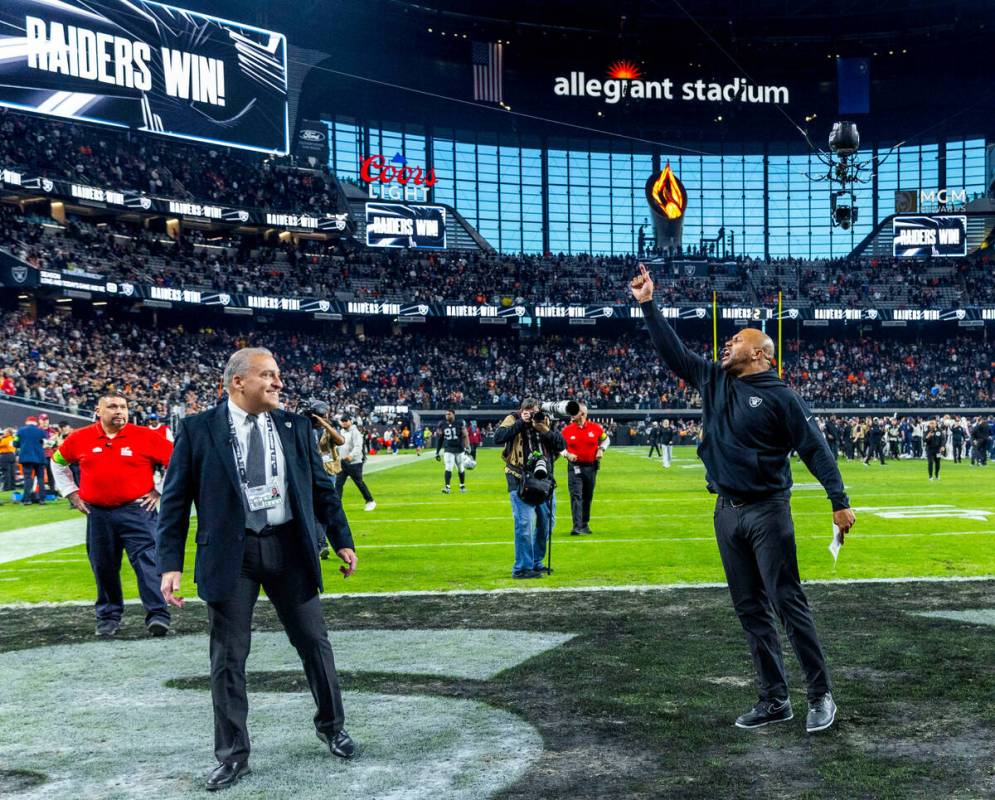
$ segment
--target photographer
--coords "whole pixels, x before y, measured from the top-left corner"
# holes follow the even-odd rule
[[[571,417],[571,423],[563,429],[562,434],[565,441],[565,448],[562,453],[569,463],[568,470],[568,486],[572,518],[572,526],[571,535],[592,534],[589,525],[591,508],[597,475],[603,455],[609,444],[608,436],[599,424],[588,420],[587,406],[581,403],[577,413]]]
[[[316,445],[322,460],[322,465],[325,472],[335,480],[342,471],[342,466],[338,451],[338,447],[345,444],[345,438],[333,425],[328,418],[330,411],[328,404],[321,401],[313,401],[301,412],[312,422],[312,430],[316,440]],[[320,558],[327,560],[330,554],[330,550],[327,541],[322,543]]]
[[[551,428],[551,420],[540,408],[539,401],[534,398],[524,398],[519,412],[508,415],[494,432],[494,444],[503,447],[502,454],[515,527],[515,560],[512,577],[519,579],[540,578],[542,574],[547,542],[555,523],[555,481],[552,474],[555,458],[566,446],[563,436]],[[543,498],[536,498],[534,489],[538,486],[548,487],[548,494]],[[530,504],[539,499],[538,504]]]

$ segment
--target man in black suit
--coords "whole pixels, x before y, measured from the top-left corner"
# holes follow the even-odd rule
[[[332,480],[325,472],[306,418],[277,409],[282,385],[279,369],[270,351],[260,348],[245,348],[232,355],[224,371],[227,402],[181,421],[164,485],[157,534],[158,564],[163,594],[169,604],[183,606],[179,595],[192,501],[197,507],[195,582],[208,608],[215,751],[219,763],[206,782],[207,790],[227,789],[249,772],[245,665],[249,650],[252,612],[261,587],[265,590],[302,662],[318,710],[314,718],[318,736],[336,757],[351,758],[355,746],[343,727],[344,712],[332,651],[320,606],[319,591],[323,588],[319,552],[327,536],[344,565],[339,570],[348,578],[357,564],[351,533]]]

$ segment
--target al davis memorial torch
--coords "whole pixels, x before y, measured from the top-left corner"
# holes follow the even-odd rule
[[[658,174],[651,175],[646,182],[645,192],[653,220],[657,251],[662,255],[667,253],[672,254],[677,253],[681,246],[684,215],[687,207],[687,194],[683,185],[668,162]]]

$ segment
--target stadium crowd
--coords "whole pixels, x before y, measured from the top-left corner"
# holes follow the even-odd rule
[[[66,121],[40,120],[0,107],[0,167],[23,171],[30,175],[107,188],[141,191],[156,196],[246,207],[334,213],[338,206],[334,189],[322,171],[294,169],[282,161],[228,148],[195,144]]]
[[[543,397],[573,396],[587,401],[594,408],[687,408],[697,406],[696,392],[659,363],[642,333],[620,333],[610,338],[549,336],[528,342],[509,337],[435,336],[409,333],[393,336],[351,336],[331,329],[321,334],[255,331],[249,334],[222,329],[149,328],[126,318],[82,320],[58,313],[33,321],[26,316],[8,315],[0,329],[0,387],[7,393],[71,408],[92,408],[99,394],[112,387],[128,396],[139,414],[155,411],[175,417],[198,411],[215,402],[219,393],[218,376],[231,349],[248,344],[270,346],[280,360],[292,401],[317,397],[336,407],[406,404],[415,408],[508,408],[528,394]],[[995,372],[990,351],[975,339],[956,337],[933,343],[855,338],[790,342],[785,351],[785,376],[815,407],[930,406],[966,407],[991,405],[995,392]],[[710,358],[710,344],[691,342],[691,346]]]
[[[93,223],[70,215],[65,225],[5,209],[0,210],[0,246],[34,266],[101,275],[115,280],[234,293],[246,292],[303,297],[347,296],[355,299],[424,302],[628,304],[627,284],[639,261],[633,256],[514,255],[460,252],[420,253],[360,250],[313,240],[265,243],[247,237],[215,235],[188,229],[179,240],[126,223]],[[932,265],[871,259],[854,262],[761,262],[750,260],[711,265],[708,277],[689,277],[677,266],[656,266],[659,303],[666,305],[708,303],[714,289],[721,304],[775,304],[779,289],[789,305],[958,306],[963,303],[995,303],[995,289],[986,255]]]

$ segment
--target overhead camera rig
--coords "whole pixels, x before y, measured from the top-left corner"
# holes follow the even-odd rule
[[[847,231],[857,222],[859,209],[853,189],[854,185],[867,183],[870,179],[874,166],[883,163],[903,142],[896,144],[881,158],[873,157],[859,161],[855,157],[859,150],[860,138],[856,123],[845,121],[837,121],[833,125],[828,138],[829,153],[815,147],[807,133],[803,132],[810,148],[828,169],[824,175],[808,175],[811,180],[829,182],[831,188],[830,201],[831,221],[833,226]]]

